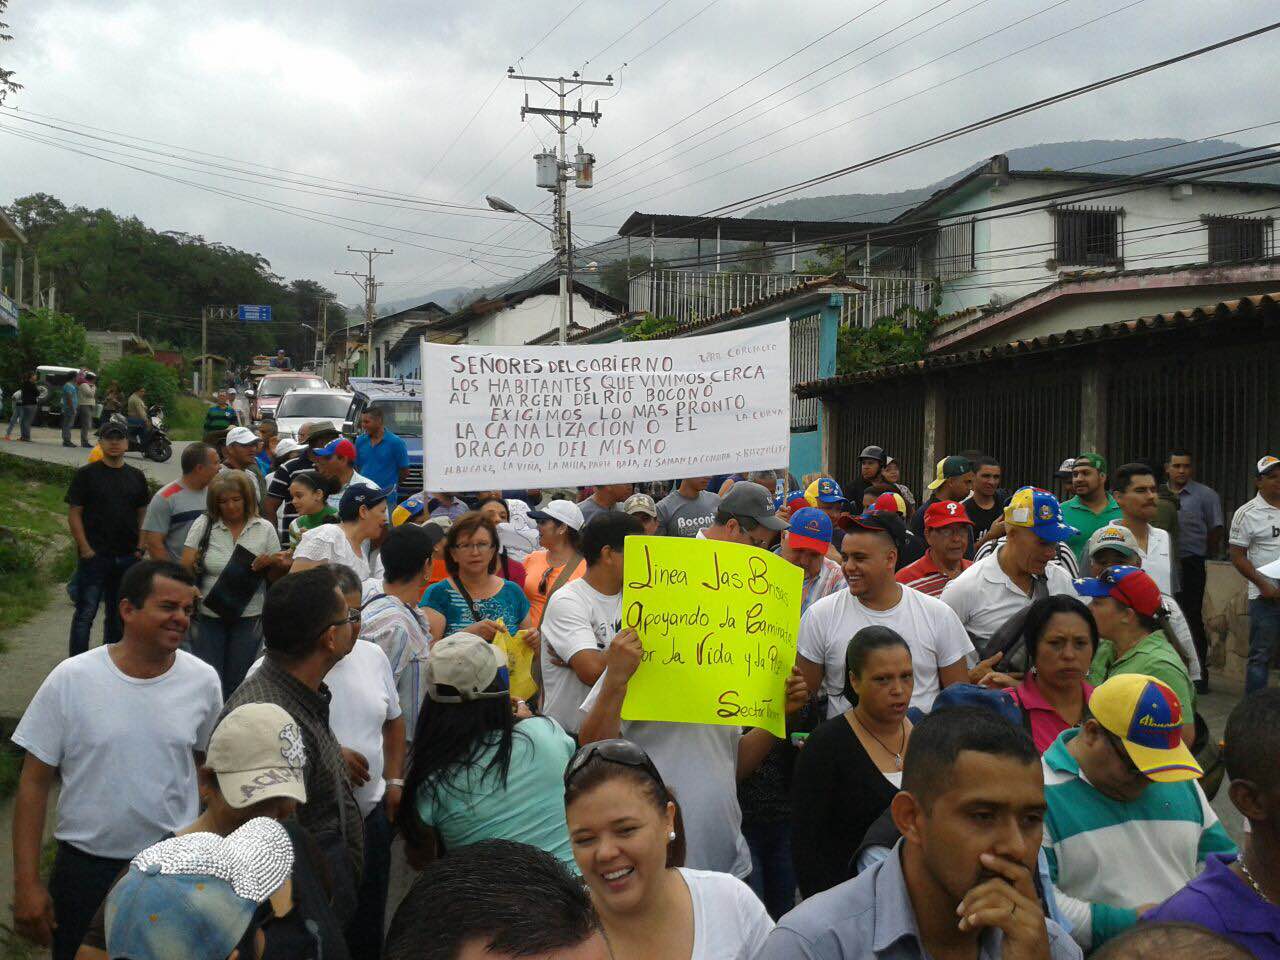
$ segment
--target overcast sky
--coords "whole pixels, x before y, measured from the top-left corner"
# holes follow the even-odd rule
[[[543,119],[518,117],[526,85],[502,79],[509,64],[531,74],[613,75],[621,84],[599,92],[603,121],[570,133],[570,154],[580,141],[599,158],[595,189],[570,191],[576,233],[593,240],[610,235],[631,211],[697,213],[884,152],[1010,107],[1263,25],[1274,17],[1274,0],[789,0],[475,0],[466,4],[384,0],[262,3],[234,0],[12,0],[6,17],[15,40],[0,47],[0,60],[27,87],[5,103],[30,118],[182,156],[164,156],[20,121],[5,109],[0,123],[0,202],[40,190],[72,203],[137,215],[154,228],[186,231],[265,255],[281,275],[329,281],[346,301],[359,299],[354,284],[331,273],[361,265],[345,246],[395,248],[396,255],[377,261],[384,301],[447,286],[485,284],[537,263],[547,254],[548,234],[526,221],[475,210],[441,211],[392,199],[353,198],[192,163],[193,158],[278,177],[474,206],[492,192],[527,210],[549,209],[549,194],[535,187],[532,154],[554,136]],[[924,185],[1003,149],[1057,140],[1173,136],[1193,139],[1275,119],[1263,106],[1280,40],[1273,34],[824,185],[815,194],[888,191]],[[75,142],[79,149],[174,178],[303,210],[282,212],[15,136],[13,130]],[[1103,19],[963,77],[957,75],[1108,13]],[[1232,137],[1250,145],[1273,139],[1274,128]],[[986,39],[980,38],[1039,11],[1039,15]],[[528,85],[532,104],[547,99],[538,87]],[[769,95],[842,55],[815,75]]]

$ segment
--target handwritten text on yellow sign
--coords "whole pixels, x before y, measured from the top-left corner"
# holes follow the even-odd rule
[[[623,624],[636,630],[644,647],[643,659],[629,685],[622,712],[623,719],[757,726],[785,735],[785,684],[795,660],[803,577],[799,568],[764,550],[741,544],[671,537],[628,537],[624,561]]]

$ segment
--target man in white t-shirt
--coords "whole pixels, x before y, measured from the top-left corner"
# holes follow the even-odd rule
[[[560,723],[565,730],[576,735],[582,722],[579,707],[605,669],[605,651],[621,629],[624,541],[629,536],[642,534],[641,523],[627,513],[602,512],[582,529],[580,548],[587,565],[584,575],[558,589],[548,601],[541,625],[541,660],[543,683],[542,712]]]
[[[221,684],[214,669],[180,648],[195,608],[196,590],[191,574],[172,562],[148,560],[132,566],[120,581],[122,639],[62,661],[42,683],[12,737],[26,753],[14,807],[14,924],[19,933],[42,946],[52,943],[54,960],[72,960],[97,909],[122,869],[139,851],[194,820],[199,812],[196,771],[221,708]],[[40,861],[49,792],[56,777],[61,781],[55,830],[59,848],[47,890],[40,878]]]
[[[903,637],[911,651],[914,681],[911,705],[927,712],[942,687],[968,680],[966,658],[974,648],[955,614],[939,600],[901,585],[894,579],[899,549],[905,535],[904,524],[896,514],[880,512],[852,517],[840,549],[848,588],[816,602],[802,615],[798,641],[798,666],[811,690],[821,690],[827,699],[826,717],[835,717],[851,706],[844,696],[846,653],[851,638],[863,627],[875,625],[889,627]]]
[[[1148,464],[1135,462],[1123,465],[1115,471],[1113,495],[1121,511],[1121,524],[1133,532],[1142,562],[1141,566],[1156,583],[1162,594],[1172,595],[1177,585],[1174,578],[1172,541],[1168,532],[1153,525],[1157,515],[1158,483],[1153,469]]]
[[[1280,458],[1267,454],[1256,463],[1257,496],[1237,509],[1232,520],[1229,537],[1229,556],[1234,567],[1248,582],[1248,605],[1250,624],[1249,653],[1245,687],[1247,693],[1267,687],[1271,660],[1280,641],[1280,556]]]
[[[1042,596],[1063,594],[1075,596],[1071,576],[1055,561],[1058,544],[1076,535],[1077,530],[1064,522],[1060,505],[1052,493],[1024,486],[1013,494],[1003,513],[1006,534],[1003,544],[990,554],[977,561],[944,588],[940,600],[954,611],[970,636],[976,641],[986,642],[1003,626]]]

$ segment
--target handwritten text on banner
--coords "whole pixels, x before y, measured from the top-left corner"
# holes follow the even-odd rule
[[[652,720],[764,727],[781,737],[785,732],[785,683],[795,661],[802,588],[801,569],[773,554],[747,545],[686,538],[628,537],[624,559],[623,625],[636,629],[644,648],[643,660],[629,684],[621,716],[629,720]]]
[[[788,324],[784,322],[700,337],[588,346],[508,346],[476,347],[422,343],[425,488],[438,491],[569,486],[720,474],[785,466],[789,460],[790,366]]]

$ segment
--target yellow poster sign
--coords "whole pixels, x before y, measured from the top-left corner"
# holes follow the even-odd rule
[[[803,579],[800,569],[768,551],[740,544],[671,537],[628,537],[624,560],[623,625],[635,629],[644,647],[641,663],[630,682],[621,715],[626,720],[650,720],[764,727],[780,737],[785,735],[785,683],[795,661]]]

